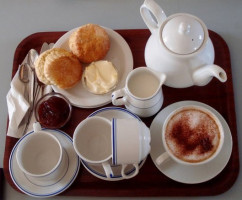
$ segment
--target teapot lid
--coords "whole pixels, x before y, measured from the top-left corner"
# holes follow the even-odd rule
[[[161,34],[162,38],[163,41],[166,47],[171,51],[178,54],[182,54],[184,55],[193,53],[201,47],[205,38],[205,32],[204,28],[206,28],[202,21],[197,18],[194,16],[186,14],[180,14],[173,17],[169,20],[167,22],[164,26]]]

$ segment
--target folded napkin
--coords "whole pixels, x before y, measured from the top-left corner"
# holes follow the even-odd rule
[[[9,123],[8,128],[7,135],[12,137],[19,138],[23,136],[23,134],[24,134],[32,130],[33,130],[33,123],[36,121],[34,116],[34,112],[32,112],[32,116],[27,130],[25,133],[23,133],[25,126],[19,126],[30,106],[30,105],[26,100],[24,97],[24,87],[25,87],[24,83],[20,81],[19,76],[19,68],[12,80],[10,85],[11,87],[7,95],[6,100],[7,98],[7,103],[9,119]],[[51,92],[52,90],[51,86],[46,86],[42,95]],[[31,91],[31,87],[33,80],[33,76],[30,75],[28,86],[29,87],[29,91]],[[26,57],[25,59],[23,62],[26,62]],[[41,98],[39,94],[38,99]],[[30,73],[28,74],[31,74],[31,70]]]

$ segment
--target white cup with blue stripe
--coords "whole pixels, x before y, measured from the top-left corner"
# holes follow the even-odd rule
[[[52,184],[63,176],[67,167],[67,159],[63,151],[62,146],[57,137],[52,134],[46,130],[42,130],[40,125],[37,121],[33,126],[34,131],[27,134],[23,137],[19,143],[17,150],[16,156],[17,162],[20,168],[24,173],[25,175],[30,181],[33,180],[36,182],[48,184]]]
[[[139,173],[139,163],[146,158],[150,151],[150,131],[148,127],[142,122],[135,119],[117,119],[113,118],[112,121],[112,161],[113,165],[122,165],[121,176],[126,179],[131,178],[135,176]],[[128,175],[125,174],[125,168],[131,164],[134,166],[135,170],[134,172]]]
[[[162,106],[164,98],[162,90],[162,86],[166,79],[166,75],[153,70],[147,67],[138,67],[129,73],[126,79],[125,87],[121,89],[117,90],[112,93],[112,103],[117,106],[124,105],[127,109],[141,117],[148,117],[152,116],[158,112]]]

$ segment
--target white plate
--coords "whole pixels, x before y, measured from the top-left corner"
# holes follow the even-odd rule
[[[104,59],[110,61],[114,64],[118,71],[119,75],[119,81],[115,89],[119,89],[125,86],[125,81],[128,74],[133,68],[133,60],[132,53],[129,46],[122,36],[116,32],[108,28],[103,27],[107,32],[109,36],[111,44],[110,49],[108,53]],[[103,95],[96,95],[89,92],[85,89],[80,81],[77,85],[70,89],[66,90],[60,89],[56,86],[52,86],[53,90],[62,94],[66,96],[70,101],[72,105],[83,108],[93,108],[100,107],[107,104],[111,102],[111,92]],[[73,32],[78,28],[76,28],[66,33],[55,43],[54,48],[62,48],[70,51],[68,44],[68,40],[72,32]]]
[[[120,118],[118,119],[127,118],[134,118],[140,121],[142,120],[138,117],[138,116],[127,110],[123,108],[117,107],[105,107],[94,112],[87,117],[98,116],[103,117],[108,119],[110,120],[113,118]],[[114,176],[111,178],[107,178],[103,168],[101,165],[93,165],[82,160],[81,161],[83,165],[90,173],[98,178],[109,181],[117,181],[125,179],[121,176],[121,167],[122,166],[118,165],[117,166],[111,165],[112,170],[113,170]],[[125,172],[128,176],[129,175],[133,173],[135,169],[133,166],[134,165],[128,165],[125,170]],[[145,159],[139,163],[139,164],[140,169],[143,165],[146,159]],[[110,164],[111,164],[111,160],[110,159]]]
[[[232,138],[230,130],[225,120],[216,110],[209,106],[205,104],[199,102],[193,101],[182,101],[170,105],[163,109],[155,118],[152,123],[150,128],[151,132],[151,152],[150,154],[153,161],[156,166],[163,174],[172,179],[179,182],[183,183],[192,184],[201,183],[209,180],[213,178],[221,172],[227,164],[230,158],[232,150]],[[202,106],[208,109],[214,113],[218,117],[222,124],[225,133],[224,144],[218,156],[212,161],[206,164],[199,166],[186,166],[177,163],[171,159],[159,166],[155,162],[156,158],[165,151],[163,145],[161,137],[161,132],[163,124],[165,119],[171,112],[180,107],[186,105],[195,105]]]
[[[44,129],[42,130],[47,130],[51,133],[57,137],[62,145],[67,157],[68,161],[68,167],[63,177],[55,181],[54,179],[51,184],[47,184],[49,183],[44,184],[43,181],[41,184],[33,179],[30,181],[28,177],[21,171],[16,160],[16,150],[20,141],[26,136],[33,133],[33,131],[27,134],[20,139],[15,145],[11,153],[9,161],[9,169],[11,177],[16,186],[24,193],[31,196],[36,197],[48,197],[56,195],[64,191],[72,184],[76,177],[78,173],[80,166],[80,160],[74,150],[73,145],[72,138],[65,133],[59,130]]]

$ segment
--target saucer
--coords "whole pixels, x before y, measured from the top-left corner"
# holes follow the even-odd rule
[[[134,118],[140,121],[142,120],[136,115],[126,109],[119,107],[106,107],[98,110],[89,115],[88,117],[98,116],[106,118],[110,120],[112,120],[112,118],[126,119],[129,118]],[[122,169],[121,165],[111,165],[111,167],[114,174],[114,176],[110,178],[107,178],[103,168],[101,165],[94,165],[81,160],[81,161],[83,165],[90,173],[98,178],[109,181],[116,181],[125,179],[121,176],[121,169]],[[125,170],[125,173],[128,175],[132,174],[135,170],[136,169],[132,166],[134,165],[128,165]],[[140,169],[143,165],[146,159],[143,159],[139,164],[139,167]],[[111,164],[111,160],[110,163]]]
[[[65,154],[65,159],[68,159],[67,170],[56,180],[51,180],[51,184],[49,181],[45,183],[40,181],[40,179],[28,177],[25,173],[22,172],[18,165],[16,158],[16,151],[19,144],[23,138],[29,134],[32,134],[34,131],[30,132],[21,138],[15,145],[11,153],[9,161],[9,169],[11,177],[14,183],[18,188],[20,190],[24,193],[31,196],[36,197],[48,197],[56,195],[64,191],[72,184],[76,177],[79,171],[80,165],[80,160],[74,150],[71,137],[65,133],[59,130],[44,129],[42,130],[47,130],[58,138],[64,150]]]
[[[133,68],[133,58],[131,50],[129,46],[125,40],[120,34],[113,30],[105,27],[102,27],[105,29],[109,36],[111,44],[110,48],[107,54],[104,59],[112,62],[117,70],[118,71],[119,79],[118,83],[115,89],[117,90],[123,88],[125,85],[125,81],[128,74]],[[65,90],[59,88],[55,86],[52,87],[54,91],[62,94],[69,99],[72,105],[83,108],[94,108],[103,106],[111,102],[111,94],[109,93],[101,95],[96,95],[91,93],[85,89],[80,81],[77,85],[72,88]],[[70,51],[69,47],[68,42],[70,36],[77,28],[71,30],[66,33],[55,43],[54,48],[62,48]]]
[[[232,151],[232,139],[231,132],[227,123],[223,117],[213,108],[205,104],[199,102],[193,101],[182,101],[170,105],[165,108],[159,112],[153,121],[150,128],[151,134],[151,151],[150,153],[152,160],[156,166],[163,174],[172,179],[178,182],[190,184],[202,183],[211,179],[218,175],[226,166],[230,158]],[[177,163],[171,159],[162,164],[163,165],[158,166],[155,161],[158,156],[162,154],[165,150],[162,143],[161,132],[164,121],[169,114],[176,109],[180,107],[186,105],[196,105],[204,107],[208,109],[214,113],[218,117],[222,124],[225,133],[224,144],[221,151],[215,159],[208,163],[202,165],[196,166],[187,166]]]
[[[115,106],[113,107],[106,107],[99,109],[92,113],[87,117],[90,117],[97,116],[106,118],[110,120],[112,120],[112,118],[125,119],[130,118],[134,118],[140,121],[142,121],[137,115],[133,113],[126,109],[119,107],[115,107]]]
[[[111,181],[115,181],[124,180],[124,179],[121,174],[122,165],[112,165],[111,159],[109,162],[111,166],[112,172],[113,170],[113,175],[111,178],[107,178],[107,177],[103,168],[102,165],[94,165],[86,162],[82,160],[81,161],[83,165],[90,173],[98,178],[103,179],[101,180]],[[134,173],[135,169],[133,165],[131,164],[132,165],[128,165],[125,169],[125,174],[127,175],[131,175]],[[146,159],[143,159],[139,164],[139,169],[142,167]]]

